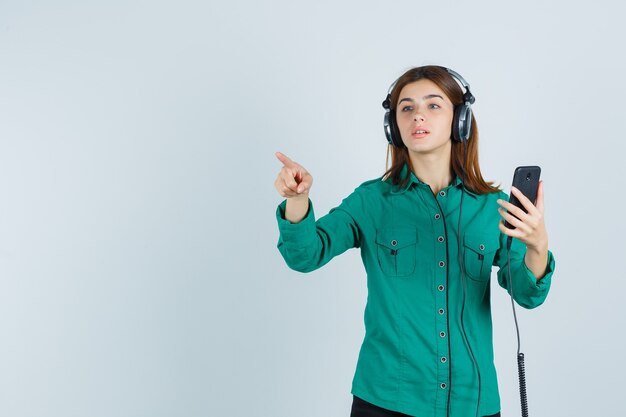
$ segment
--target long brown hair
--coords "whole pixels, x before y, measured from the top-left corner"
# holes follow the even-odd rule
[[[494,187],[492,182],[486,182],[483,178],[480,170],[478,156],[478,133],[477,124],[473,113],[469,139],[467,143],[467,157],[466,164],[463,163],[464,155],[464,144],[451,139],[452,143],[451,156],[451,169],[458,177],[463,178],[465,186],[471,191],[477,194],[491,193],[500,191],[498,187]],[[436,66],[424,66],[410,69],[403,74],[397,81],[391,93],[391,110],[395,112],[401,90],[408,84],[424,79],[428,79],[437,85],[446,95],[455,106],[463,103],[463,96],[464,92],[460,86],[444,67]],[[406,146],[398,147],[390,144],[387,153],[387,165],[391,161],[391,165],[384,174],[383,178],[391,180],[393,184],[403,188],[409,180],[409,175],[403,175],[402,170],[406,164],[412,171],[413,169]],[[463,165],[467,168],[463,173]]]

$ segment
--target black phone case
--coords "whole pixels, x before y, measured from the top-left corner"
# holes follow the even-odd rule
[[[522,167],[517,167],[514,173],[513,186],[517,188],[534,204],[536,204],[537,193],[541,170],[540,166],[520,166]],[[510,203],[520,208],[527,213],[527,211],[519,200],[511,192],[509,200]],[[505,221],[505,226],[510,229],[514,229],[515,227]]]

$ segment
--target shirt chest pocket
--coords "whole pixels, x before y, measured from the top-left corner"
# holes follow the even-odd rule
[[[400,228],[398,229],[383,229],[377,230],[376,238],[377,254],[378,261],[381,269],[385,275],[394,276],[406,276],[411,274],[415,271],[416,260],[417,230],[414,228]]]
[[[466,234],[464,237],[464,249],[465,271],[470,278],[480,281],[488,281],[490,278],[493,261],[499,246],[498,236],[483,234]]]

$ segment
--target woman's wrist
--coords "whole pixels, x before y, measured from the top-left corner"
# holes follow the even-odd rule
[[[308,193],[288,198],[286,203],[285,210],[285,219],[292,223],[299,223],[307,215],[309,208],[309,202]]]
[[[533,252],[535,255],[540,256],[548,253],[548,242],[546,241],[533,245],[527,245],[527,251]]]
[[[541,279],[545,274],[547,267],[548,253],[547,242],[544,249],[543,245],[540,247],[533,247],[527,246],[527,250],[524,261],[529,270],[531,271],[537,280]]]

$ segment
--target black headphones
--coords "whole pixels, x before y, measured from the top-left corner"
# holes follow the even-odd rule
[[[452,126],[453,140],[460,142],[468,141],[471,130],[472,115],[471,104],[475,103],[475,98],[470,91],[470,86],[459,74],[452,70],[441,66],[445,70],[464,87],[466,91],[463,96],[463,104],[455,105]],[[398,147],[404,147],[400,133],[397,126],[395,110],[391,110],[391,93],[398,80],[396,80],[389,88],[387,96],[382,105],[385,110],[384,121],[384,130],[388,143]]]

